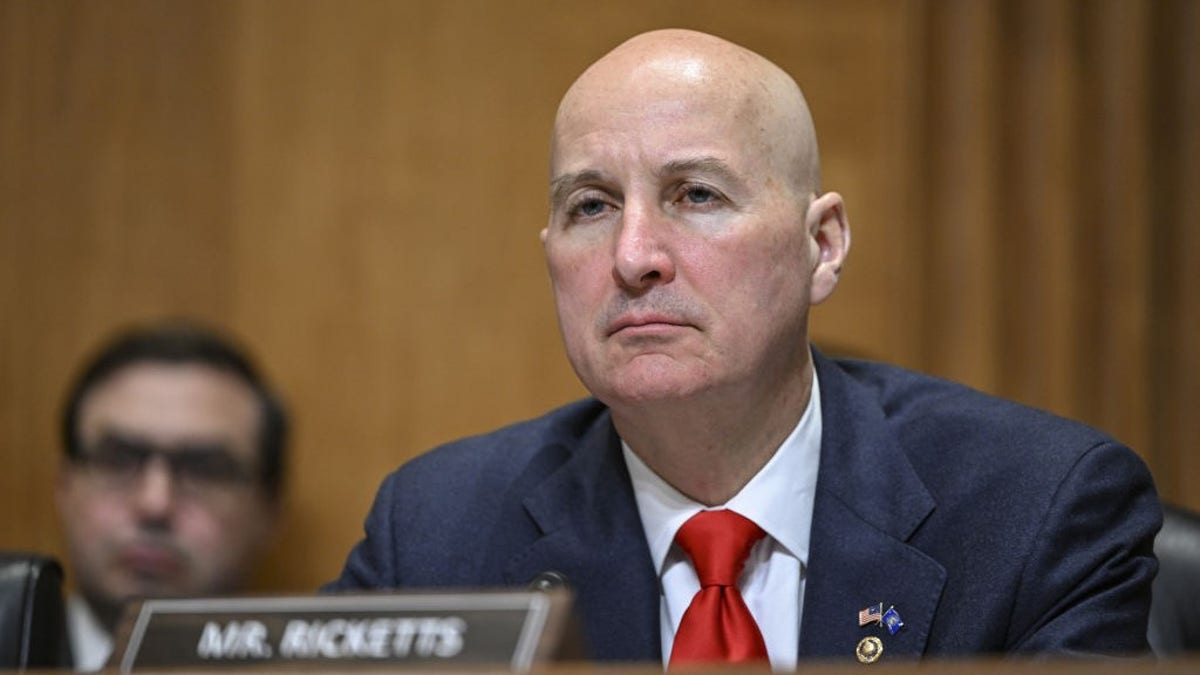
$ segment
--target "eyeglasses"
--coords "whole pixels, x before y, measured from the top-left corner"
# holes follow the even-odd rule
[[[116,489],[126,489],[135,486],[143,477],[150,462],[156,458],[160,459],[180,491],[195,495],[208,495],[230,490],[253,483],[257,478],[257,473],[240,462],[221,444],[182,443],[167,449],[140,439],[129,438],[106,432],[95,444],[73,458],[74,462],[87,469],[106,486]]]

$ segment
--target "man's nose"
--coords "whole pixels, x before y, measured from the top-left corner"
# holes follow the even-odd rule
[[[135,503],[137,509],[144,517],[156,519],[164,517],[174,509],[178,489],[169,462],[161,456],[152,456],[146,461],[138,481],[132,488],[135,492],[131,496]]]
[[[622,214],[622,219],[615,246],[613,275],[619,285],[640,292],[657,284],[669,283],[675,277],[675,265],[670,245],[671,224],[664,215],[656,209],[627,204]]]

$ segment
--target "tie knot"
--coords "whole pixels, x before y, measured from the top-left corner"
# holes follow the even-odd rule
[[[765,534],[761,528],[747,518],[728,510],[699,512],[683,524],[674,539],[692,560],[702,587],[735,585],[751,549]]]

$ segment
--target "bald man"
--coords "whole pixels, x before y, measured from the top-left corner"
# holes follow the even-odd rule
[[[804,658],[872,661],[979,653],[1137,653],[1144,650],[1150,584],[1156,569],[1151,542],[1162,518],[1149,474],[1135,453],[1094,429],[888,365],[827,359],[808,344],[808,309],[832,295],[851,244],[843,198],[820,188],[817,145],[805,98],[791,77],[758,55],[716,37],[677,29],[635,36],[592,65],[564,95],[555,122],[550,163],[550,217],[541,235],[568,357],[593,397],[486,435],[450,443],[406,464],[386,479],[335,589],[522,585],[550,573],[571,585],[593,658],[677,664],[768,659],[774,669],[792,669]]]

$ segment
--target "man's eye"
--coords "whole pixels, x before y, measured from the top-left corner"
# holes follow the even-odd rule
[[[596,199],[588,199],[581,202],[575,206],[574,211],[578,214],[587,217],[593,217],[601,214],[605,210],[606,205],[603,201]]]
[[[117,473],[137,472],[147,459],[149,454],[137,448],[119,445],[107,445],[99,448],[91,455],[90,460],[93,465],[102,470]]]
[[[85,454],[85,460],[94,467],[100,470],[113,473],[130,473],[139,471],[152,452],[139,444],[109,437],[105,437],[98,442],[91,452]]]
[[[200,483],[235,483],[244,480],[248,477],[248,472],[233,458],[223,452],[198,452],[194,453],[177,453],[171,460],[175,470],[180,478]]]
[[[696,204],[705,204],[716,200],[717,196],[715,192],[708,188],[702,187],[690,187],[684,192],[684,197],[689,203]]]

